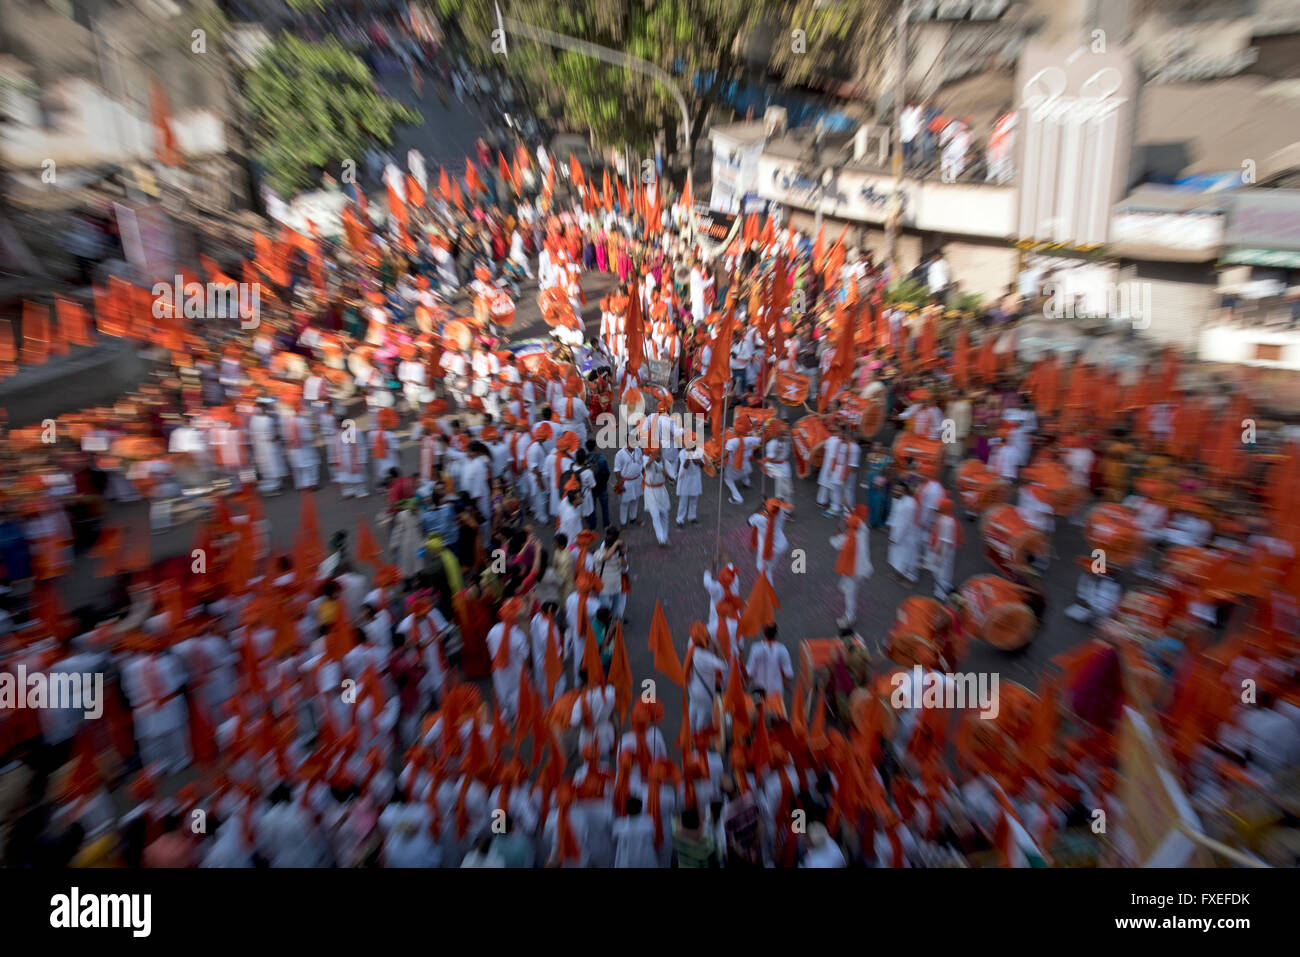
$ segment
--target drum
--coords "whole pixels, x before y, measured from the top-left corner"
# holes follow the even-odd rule
[[[906,457],[933,468],[936,475],[942,467],[943,455],[943,444],[937,440],[932,440],[907,431],[899,434],[894,444],[893,451],[895,461],[901,463]]]
[[[473,340],[473,319],[468,317],[460,317],[452,320],[444,327],[443,334],[444,338],[453,343],[455,347],[463,351],[468,351],[472,348]]]
[[[734,423],[736,430],[748,435],[755,435],[760,433],[763,424],[775,417],[775,408],[754,408],[743,406],[737,406],[735,410]]]
[[[717,476],[721,463],[723,444],[721,439],[715,437],[708,440],[703,444],[702,449],[704,456],[701,466],[704,472],[708,477],[713,478]]]
[[[1213,580],[1215,571],[1222,561],[1222,555],[1210,549],[1187,546],[1174,546],[1165,551],[1165,568],[1167,572],[1180,581],[1200,589],[1207,588]]]
[[[490,305],[490,310],[493,321],[502,326],[510,326],[514,320],[516,309],[515,304],[509,295],[502,291],[492,298]]]
[[[964,605],[962,614],[964,626],[972,633],[994,647],[1006,651],[1016,650],[1028,644],[1036,631],[1037,622],[1031,609],[1024,602],[1022,592],[1015,584],[995,575],[979,575],[971,578],[961,586],[960,592]]]
[[[806,639],[800,642],[799,657],[799,667],[803,686],[811,694],[813,689],[828,680],[832,668],[842,661],[844,653],[844,644],[839,638],[826,638],[822,639]],[[796,708],[802,707],[807,714],[807,703],[794,702]]]
[[[882,402],[864,399],[852,391],[840,395],[840,405],[837,415],[840,422],[849,426],[861,439],[872,439],[884,423],[884,410]]]
[[[1027,523],[1016,508],[1006,503],[992,507],[986,511],[980,524],[985,556],[1003,574],[1013,574],[1029,567],[1031,556],[1047,555],[1049,546],[1044,534]]]
[[[796,473],[802,478],[808,478],[813,468],[820,466],[824,444],[830,437],[830,433],[820,417],[816,415],[809,415],[799,420],[792,429],[791,438],[791,445],[795,460]]]
[[[967,511],[976,514],[982,513],[993,505],[1005,502],[1009,487],[1007,481],[979,459],[972,458],[963,461],[957,470],[956,481],[959,494]]]
[[[687,387],[685,395],[685,402],[688,410],[696,414],[707,416],[711,414],[713,403],[713,397],[708,387],[704,382],[704,377],[700,376],[691,380]]]
[[[1101,549],[1104,553],[1107,564],[1119,567],[1128,567],[1136,561],[1143,548],[1143,538],[1133,510],[1117,503],[1101,503],[1088,510],[1084,526],[1084,537],[1090,549]]]
[[[1141,635],[1152,638],[1158,637],[1167,626],[1172,616],[1172,598],[1167,594],[1146,589],[1135,589],[1125,593],[1120,603],[1116,617],[1125,621]]]
[[[897,637],[906,634],[916,634],[928,640],[934,639],[947,619],[947,613],[941,604],[933,598],[913,595],[906,598],[898,604],[894,622],[888,635],[887,641],[891,642]]]
[[[1085,490],[1074,484],[1069,470],[1057,461],[1044,461],[1025,468],[1021,474],[1025,480],[1042,486],[1046,493],[1044,499],[1050,505],[1057,516],[1070,516],[1078,509],[1084,498]]]
[[[647,408],[651,411],[657,411],[661,402],[666,399],[670,407],[673,403],[674,399],[672,394],[666,387],[659,385],[649,385],[641,388],[646,397],[646,402]]]

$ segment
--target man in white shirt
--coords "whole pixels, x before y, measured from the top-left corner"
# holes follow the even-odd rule
[[[764,640],[751,647],[746,667],[753,687],[761,691],[765,696],[774,694],[784,700],[786,682],[793,678],[792,662],[788,649],[777,641],[777,626],[773,624],[767,626],[764,632]]]

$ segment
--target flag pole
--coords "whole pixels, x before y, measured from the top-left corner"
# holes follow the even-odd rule
[[[716,571],[720,557],[720,541],[722,518],[723,490],[725,482],[726,454],[726,447],[725,436],[726,428],[725,424],[730,387],[729,383],[723,394],[722,413],[719,421],[721,434],[719,437],[720,449],[718,496],[718,510],[715,537],[715,548],[713,566]]]

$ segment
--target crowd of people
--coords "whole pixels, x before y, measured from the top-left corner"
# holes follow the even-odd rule
[[[336,239],[280,228],[257,236],[239,274],[264,290],[257,326],[192,320],[120,280],[95,291],[94,324],[100,333],[136,338],[157,364],[151,382],[113,407],[61,416],[49,442],[37,428],[8,430],[0,546],[6,583],[0,649],[7,673],[104,675],[102,720],[70,707],[0,710],[0,854],[19,866],[755,867],[938,866],[1140,863],[1145,852],[1130,836],[1096,834],[1094,811],[1124,821],[1124,705],[1157,718],[1177,775],[1208,832],[1248,855],[1295,861],[1280,835],[1295,819],[1269,799],[1300,763],[1297,524],[1287,507],[1300,479],[1300,450],[1281,428],[1241,435],[1245,398],[1189,394],[1170,351],[1133,380],[1103,367],[1019,359],[1013,325],[990,328],[944,308],[942,286],[918,305],[891,301],[887,269],[847,243],[753,216],[730,242],[713,249],[691,229],[692,198],[663,185],[627,184],[523,142],[434,177],[418,157],[384,167],[374,201],[354,187]],[[1006,688],[994,720],[957,708],[898,709],[890,692],[933,673],[950,683],[974,641],[990,640],[972,592],[953,579],[963,522],[1003,505],[1040,539],[1007,557],[981,523],[990,559],[1038,621],[1057,518],[1081,524],[1091,546],[1072,613],[1094,636],[1050,664],[1038,689]],[[655,674],[632,674],[626,611],[634,561],[625,533],[648,518],[660,547],[693,522],[706,476],[729,491],[720,521],[750,527],[753,569],[726,559],[705,570],[699,595],[655,595],[657,602],[699,602],[701,617],[675,642],[659,609],[643,627]],[[816,502],[840,527],[829,547],[845,603],[834,642],[794,667],[771,579],[789,547],[795,480],[816,482]],[[873,575],[869,542],[879,528],[896,579],[933,590],[927,626],[868,642],[857,633],[857,592]],[[532,279],[553,346],[521,351],[509,331]],[[291,549],[273,549],[264,499],[290,489],[301,499]],[[375,507],[344,529],[317,511],[327,484]],[[69,610],[62,588],[76,563],[94,562],[106,589]],[[194,549],[154,557],[148,532],[194,521]],[[642,690],[647,677],[681,688],[681,732],[668,740],[664,696]],[[59,302],[49,340],[87,324],[85,307]],[[181,267],[224,282],[237,267],[208,255]],[[604,415],[628,424],[613,447],[599,440]],[[137,499],[148,500],[147,529],[120,516]],[[683,426],[682,407],[709,421],[701,432]],[[611,288],[588,318],[587,288]],[[44,361],[40,344],[24,342],[21,361]]]

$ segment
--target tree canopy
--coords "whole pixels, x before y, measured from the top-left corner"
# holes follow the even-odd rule
[[[698,141],[708,109],[719,102],[728,85],[748,76],[751,58],[782,75],[787,83],[802,83],[844,58],[846,48],[863,57],[867,49],[878,49],[884,34],[877,28],[892,7],[890,0],[593,0],[574,0],[561,5],[551,0],[513,0],[503,11],[515,19],[630,54],[655,64],[674,77],[690,114],[691,145]],[[679,112],[671,95],[652,78],[575,53],[556,50],[507,31],[508,55],[492,51],[496,16],[493,0],[437,0],[439,12],[461,30],[469,45],[467,54],[482,63],[494,62],[520,81],[525,89],[542,95],[571,126],[588,128],[600,144],[617,145],[626,142],[644,152],[658,129],[678,132]],[[803,31],[796,43],[794,30]]]
[[[395,125],[421,122],[419,113],[377,91],[367,65],[333,39],[314,44],[285,33],[266,51],[245,78],[245,101],[252,125],[251,142],[256,159],[265,167],[271,187],[287,195],[312,185],[316,170],[348,159],[359,160],[371,137],[388,143]]]

